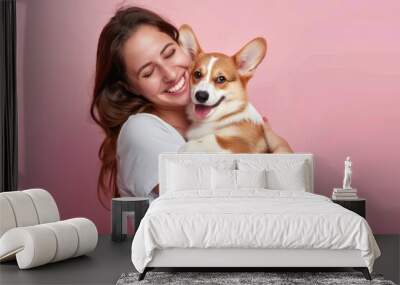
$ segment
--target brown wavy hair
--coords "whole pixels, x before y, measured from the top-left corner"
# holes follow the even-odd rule
[[[90,111],[91,116],[96,123],[101,127],[105,134],[105,137],[99,149],[98,154],[101,164],[97,186],[97,195],[99,200],[104,207],[108,209],[109,202],[111,198],[119,196],[117,182],[118,166],[117,168],[116,146],[117,140],[121,127],[130,115],[149,110],[151,109],[151,102],[138,94],[133,93],[126,76],[126,69],[122,54],[122,47],[129,37],[142,25],[152,25],[169,36],[178,43],[179,32],[174,26],[152,11],[138,7],[130,7],[126,8],[120,8],[105,26],[101,32],[98,43],[97,52],[95,78],[93,96]],[[106,197],[107,204],[103,203]]]

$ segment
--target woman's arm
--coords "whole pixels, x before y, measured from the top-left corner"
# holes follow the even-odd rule
[[[293,153],[292,149],[286,140],[275,133],[267,121],[264,121],[264,125],[265,137],[269,148],[268,151],[272,153]]]

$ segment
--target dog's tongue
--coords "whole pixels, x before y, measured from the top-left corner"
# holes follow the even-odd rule
[[[196,104],[195,107],[195,112],[198,118],[200,119],[204,119],[208,114],[211,110],[213,108],[209,106]]]

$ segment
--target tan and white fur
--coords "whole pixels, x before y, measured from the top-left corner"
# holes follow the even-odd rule
[[[247,83],[252,76],[256,68],[265,57],[267,48],[265,38],[256,38],[248,43],[231,57],[220,53],[204,53],[200,47],[195,35],[189,25],[183,25],[179,30],[180,35],[179,40],[181,45],[191,56],[193,61],[190,70],[191,102],[187,107],[187,113],[192,123],[186,135],[188,142],[181,147],[180,152],[213,152],[236,153],[259,153],[268,152],[268,144],[265,134],[263,118],[249,102],[246,89]]]

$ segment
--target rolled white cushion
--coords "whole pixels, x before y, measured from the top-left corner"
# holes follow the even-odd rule
[[[59,212],[55,201],[52,196],[48,191],[41,189],[29,189],[21,192],[28,194],[34,203],[39,220],[39,224],[54,222],[60,220]]]
[[[62,222],[68,223],[74,226],[77,231],[79,239],[78,243],[78,247],[74,255],[74,257],[85,254],[95,249],[98,241],[98,234],[97,229],[94,223],[88,219],[84,218],[73,218]]]
[[[42,225],[51,229],[56,238],[58,246],[55,254],[51,262],[55,262],[69,258],[75,255],[78,248],[78,244],[79,240],[78,233],[72,225],[63,221],[45,224]]]
[[[43,224],[27,227],[20,227],[9,230],[0,238],[0,261],[8,260],[16,255],[17,262],[20,269],[26,269],[42,265],[47,263],[54,262],[88,253],[96,247],[98,239],[97,230],[93,222],[85,218],[76,218],[47,224]]]
[[[50,262],[55,255],[57,248],[57,240],[52,230],[42,225],[34,225],[36,226],[20,227],[14,228],[6,232],[0,239],[0,261],[13,259],[13,257],[16,253],[17,262],[20,269],[26,269],[42,265]]]
[[[56,204],[50,193],[42,189],[27,189],[29,190],[4,192],[0,193],[0,211],[1,215],[0,226],[0,237],[8,230],[15,227],[28,226],[45,223],[59,221],[59,212]]]
[[[14,228],[17,226],[13,210],[8,199],[0,195],[0,237],[6,232],[10,229]]]
[[[33,202],[29,195],[21,191],[14,191],[10,192],[4,192],[0,194],[0,195],[4,197],[8,200],[13,211],[17,227],[35,225],[39,223],[38,216]]]

